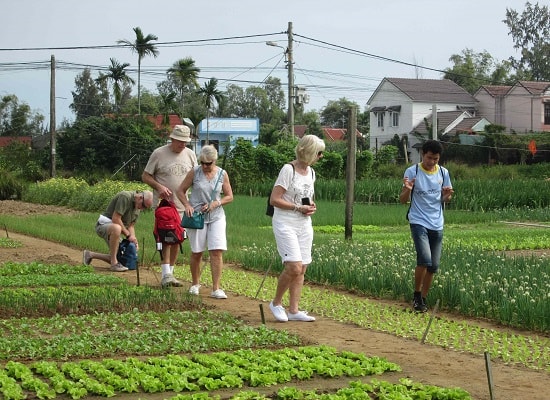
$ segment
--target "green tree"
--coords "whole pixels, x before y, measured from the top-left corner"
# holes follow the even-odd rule
[[[123,86],[120,86],[126,84],[130,85],[136,83],[126,72],[126,68],[131,65],[127,63],[120,64],[115,58],[110,58],[111,65],[108,69],[108,74],[101,74],[96,80],[96,82],[101,83],[108,81],[112,81],[113,85],[113,92],[115,103],[115,111],[118,112],[120,111],[120,105],[122,100],[123,90]]]
[[[506,17],[503,21],[508,27],[514,43],[514,48],[519,50],[521,55],[519,58],[510,57],[513,67],[517,70],[518,78],[522,79],[540,81],[550,81],[550,7],[547,5],[541,6],[537,3],[534,5],[526,1],[525,8],[520,15],[518,11],[508,8],[506,10]]]
[[[342,178],[344,162],[344,158],[339,152],[325,151],[323,156],[314,166],[315,171],[318,178],[331,179],[337,179]]]
[[[231,173],[231,183],[234,188],[238,188],[242,183],[254,181],[258,179],[254,155],[255,153],[255,149],[250,141],[241,139],[237,139],[236,145],[230,150],[228,160],[226,167]]]
[[[102,171],[106,174],[112,175],[123,166],[128,179],[139,180],[149,156],[154,149],[163,143],[163,139],[154,131],[152,123],[143,118],[125,118],[121,117],[109,118],[90,117],[85,119],[78,120],[59,137],[57,143],[60,157],[66,170],[78,176],[84,176],[93,171]]]
[[[370,146],[370,138],[369,140],[370,132],[370,111],[365,110],[357,115],[357,129],[361,132],[362,136],[357,138],[357,146],[358,150],[368,150]]]
[[[184,95],[187,88],[191,86],[193,89],[197,89],[199,86],[197,81],[200,70],[199,68],[195,66],[195,62],[192,58],[188,57],[179,60],[174,63],[172,67],[168,69],[167,74],[169,79],[173,80],[178,89],[181,104],[180,115],[182,118],[184,115]]]
[[[375,157],[375,161],[377,165],[391,164],[395,163],[399,153],[399,151],[397,147],[393,145],[384,145],[377,152]]]
[[[7,171],[10,171],[24,180],[24,181],[31,182],[44,179],[47,175],[46,170],[42,168],[40,157],[41,156],[40,152],[32,149],[28,144],[16,141],[13,141],[5,147],[0,148],[0,169],[4,175]]]
[[[349,110],[353,107],[359,109],[358,104],[349,100],[345,98],[341,98],[337,101],[332,100],[328,102],[326,107],[322,111],[320,115],[320,119],[322,126],[326,126],[334,128],[347,128],[348,124],[348,114]]]
[[[245,91],[245,105],[244,107],[245,113],[240,116],[247,118],[251,118],[255,117],[259,118],[261,123],[270,123],[272,115],[269,99],[267,93],[264,88],[257,86],[250,86]]]
[[[270,124],[263,123],[265,124],[260,124],[259,143],[264,144],[262,145],[268,146],[275,145],[283,137],[281,129]]]
[[[91,76],[91,72],[89,68],[85,68],[82,73],[76,76],[75,81],[75,91],[72,91],[73,101],[69,106],[76,116],[76,120],[83,119],[94,116],[101,116],[112,111],[109,101],[109,94],[107,88],[106,82],[96,83]]]
[[[281,88],[280,79],[269,77],[262,86],[249,86],[246,90],[236,85],[228,85],[225,95],[224,110],[224,114],[246,118],[259,118],[261,124],[270,124],[279,129],[285,119],[285,112],[283,108],[285,99],[284,94]]]
[[[266,79],[263,87],[266,93],[269,104],[270,117],[266,121],[273,125],[278,126],[282,125],[286,119],[285,104],[286,100],[284,92],[281,86],[281,82],[279,78],[270,77]]]
[[[176,98],[177,94],[174,92],[159,95],[160,99],[160,111],[163,117],[163,121],[162,122],[164,126],[169,126],[169,115],[174,112],[175,109],[177,109]]]
[[[374,156],[372,152],[368,150],[365,150],[358,153],[356,157],[356,179],[360,180],[361,179],[367,177],[372,168],[374,161]]]
[[[1,98],[0,103],[0,136],[36,136],[42,134],[44,129],[43,126],[44,116],[38,113],[32,111],[29,105],[25,103],[19,103],[19,99],[14,95],[6,95]]]
[[[451,80],[460,86],[471,94],[475,93],[481,85],[512,84],[512,78],[510,77],[511,65],[509,61],[498,62],[486,51],[479,53],[475,53],[470,49],[464,49],[461,54],[455,54],[451,56],[449,60],[455,65],[445,69],[444,78]]]
[[[227,87],[225,97],[226,95],[226,111],[228,115],[241,117],[248,114],[245,103],[245,93],[243,88],[237,85],[233,84],[229,84]]]
[[[322,138],[322,128],[319,115],[316,111],[308,111],[299,115],[296,120],[296,124],[301,125],[307,125],[306,134],[312,134]]]
[[[156,94],[145,88],[143,88],[141,92],[141,111],[142,115],[157,115],[161,113],[162,105],[162,100],[160,95]],[[120,109],[120,114],[139,115],[138,110],[138,100],[137,96],[133,96],[126,100]]]
[[[145,37],[140,27],[136,27],[133,29],[136,35],[136,39],[132,41],[124,39],[116,41],[119,44],[123,44],[129,46],[133,52],[138,54],[138,115],[142,114],[141,113],[141,87],[140,83],[141,67],[141,62],[144,57],[151,55],[156,58],[158,56],[159,52],[156,47],[152,42],[158,40],[158,37],[152,34],[146,35]]]
[[[209,120],[211,113],[215,112],[215,105],[219,105],[225,100],[224,93],[217,88],[218,82],[216,78],[211,78],[209,81],[205,82],[203,87],[197,90],[197,94],[199,94],[203,99],[206,107],[207,113],[207,129],[206,144],[209,144]]]

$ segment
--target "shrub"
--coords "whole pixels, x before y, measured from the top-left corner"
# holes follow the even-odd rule
[[[6,200],[11,199],[16,200],[20,200],[22,195],[23,190],[25,186],[24,180],[19,177],[16,173],[4,170],[0,171],[0,200]]]

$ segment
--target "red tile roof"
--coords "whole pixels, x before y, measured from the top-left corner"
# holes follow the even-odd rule
[[[164,116],[162,115],[146,115],[147,119],[151,121],[155,126],[155,129],[160,129],[164,127],[163,124],[163,120]],[[173,129],[175,125],[182,125],[183,123],[181,118],[176,114],[171,114],[167,117],[169,117],[169,132]]]
[[[0,136],[0,147],[5,147],[14,141],[24,143],[30,145],[31,145],[32,141],[32,137],[30,136]]]
[[[157,130],[164,128],[163,124],[163,120],[164,116],[162,115],[144,115],[150,122],[152,122]],[[169,114],[169,127],[166,128],[166,131],[171,131],[175,125],[179,125],[183,124],[182,119],[176,114]],[[104,117],[115,118],[116,114],[105,114]],[[131,116],[128,114],[124,114],[120,115],[126,117]]]
[[[345,136],[347,132],[347,129],[341,128],[336,128],[324,127],[322,128],[325,140],[333,142],[344,141],[345,141]],[[361,137],[361,135],[360,131],[356,130],[356,135],[357,137]]]

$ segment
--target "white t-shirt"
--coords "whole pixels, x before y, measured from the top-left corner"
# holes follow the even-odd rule
[[[314,189],[315,175],[312,169],[308,165],[306,175],[302,175],[296,172],[291,164],[285,164],[280,171],[274,186],[280,186],[285,189],[285,193],[283,195],[283,199],[298,206],[302,205],[302,198],[308,197],[312,202],[314,195]],[[274,218],[277,214],[282,215],[306,216],[304,214],[295,212],[292,210],[281,209],[275,206],[274,211]]]

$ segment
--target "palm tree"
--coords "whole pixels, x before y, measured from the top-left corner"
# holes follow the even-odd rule
[[[200,69],[195,66],[195,61],[190,57],[182,59],[175,62],[172,67],[167,70],[167,74],[177,83],[180,92],[181,106],[180,116],[183,118],[184,110],[184,96],[185,88],[190,84],[197,88],[199,87],[197,80]]]
[[[152,34],[149,34],[145,37],[140,27],[136,27],[133,29],[136,35],[136,38],[134,42],[125,39],[117,41],[118,44],[123,44],[129,46],[133,52],[138,54],[138,114],[140,114],[141,96],[140,73],[141,75],[141,61],[145,56],[150,55],[154,56],[155,58],[158,56],[159,52],[156,47],[151,41],[158,40],[158,37]]]
[[[206,144],[209,145],[209,121],[210,113],[214,111],[213,108],[216,102],[219,106],[225,99],[224,93],[217,89],[217,82],[218,82],[216,78],[211,78],[209,81],[205,82],[203,87],[196,91],[198,95],[203,96],[205,103],[207,111],[207,133]]]
[[[115,58],[110,58],[111,65],[108,69],[109,72],[106,74],[102,74],[95,80],[100,83],[107,81],[113,81],[113,93],[115,101],[115,109],[117,113],[119,112],[120,104],[122,96],[122,91],[121,84],[135,84],[135,82],[128,74],[127,76],[125,69],[131,64],[127,63],[120,64]]]
[[[159,93],[160,99],[160,110],[162,114],[163,118],[162,119],[162,123],[165,127],[169,126],[169,115],[173,112],[176,107],[175,100],[176,96],[176,92],[171,92],[167,93]]]

